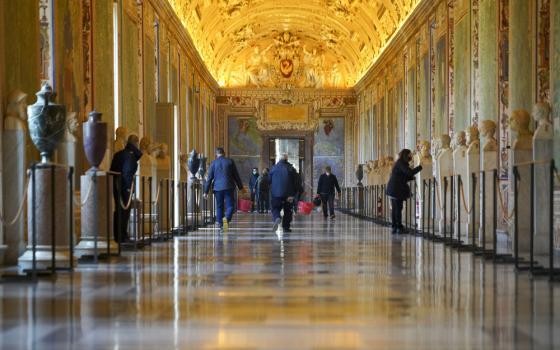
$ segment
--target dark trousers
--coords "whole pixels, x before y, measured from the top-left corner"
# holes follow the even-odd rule
[[[254,211],[255,209],[255,203],[258,197],[256,191],[253,189],[251,189],[250,192],[250,199],[252,203],[251,206],[251,211]]]
[[[335,196],[334,193],[330,194],[320,194],[322,206],[323,214],[326,218],[330,213],[331,216],[334,215],[334,200]]]
[[[402,221],[403,200],[391,198],[392,214],[392,227],[394,230],[403,228]]]
[[[214,191],[214,195],[216,202],[216,219],[219,226],[222,227],[223,223],[224,211],[224,202],[225,204],[225,216],[229,224],[232,218],[234,211],[234,189],[229,189],[231,190]]]
[[[282,218],[282,225],[283,229],[289,229],[292,221],[293,212],[292,214],[293,203],[287,201],[287,197],[272,197],[271,203],[272,209],[272,216],[274,221],[277,219],[281,218],[280,212],[283,208],[284,214]]]
[[[119,200],[118,192],[113,192],[113,194],[115,205],[115,210],[113,214],[113,230],[114,240],[117,242],[121,242],[125,241],[129,239],[128,230],[128,225],[131,211],[130,208],[126,209],[123,209]],[[128,200],[128,195],[123,195],[122,198],[126,197],[126,199],[122,199],[123,202]],[[122,204],[127,204],[126,202]]]
[[[257,197],[258,205],[258,211],[260,212],[264,212],[269,210],[270,204],[269,206],[270,201],[269,196],[269,192],[260,192]]]

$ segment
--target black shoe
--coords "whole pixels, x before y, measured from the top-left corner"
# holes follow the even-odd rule
[[[324,219],[328,219],[328,215],[324,215]]]
[[[335,217],[335,214],[333,214],[329,217],[332,219],[335,219],[336,215]]]
[[[289,228],[283,228],[283,232],[286,233],[292,232],[293,231]]]

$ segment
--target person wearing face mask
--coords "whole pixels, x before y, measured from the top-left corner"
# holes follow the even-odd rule
[[[412,152],[408,149],[404,149],[400,151],[399,156],[392,169],[390,177],[387,185],[386,194],[391,200],[392,214],[392,234],[402,233],[403,229],[402,220],[402,216],[403,202],[411,196],[411,190],[408,184],[409,181],[413,180],[415,175],[422,170],[422,166],[411,168],[409,164],[412,159]]]
[[[258,198],[257,187],[257,181],[259,177],[258,169],[253,167],[251,176],[249,182],[250,196],[252,204],[251,205],[251,212],[255,212],[255,202]]]

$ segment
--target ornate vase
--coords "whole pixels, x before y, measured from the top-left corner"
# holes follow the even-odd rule
[[[36,93],[37,99],[36,103],[28,107],[28,124],[31,140],[39,151],[41,156],[41,163],[47,163],[52,161],[52,153],[56,150],[57,146],[64,138],[66,125],[66,111],[65,106],[56,104],[51,101],[55,94],[49,84],[44,84],[39,92]]]
[[[200,163],[200,158],[199,160],[198,154],[194,148],[189,155],[188,164],[188,168],[192,175],[192,178],[195,178],[196,174],[198,171]]]
[[[200,160],[199,166],[198,173],[201,178],[205,178],[204,177],[206,173],[206,167],[207,157],[205,157],[202,155],[199,156],[199,162]]]
[[[91,111],[88,116],[88,121],[83,124],[83,142],[85,154],[88,161],[92,167],[89,171],[96,171],[103,160],[107,144],[107,123],[101,121],[102,114],[96,111]]]
[[[358,164],[358,166],[355,173],[356,177],[358,180],[358,185],[360,185],[363,178],[363,164]]]

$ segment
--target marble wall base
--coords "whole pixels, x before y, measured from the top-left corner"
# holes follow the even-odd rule
[[[35,188],[36,193],[35,202],[35,219],[37,252],[36,256],[37,262],[37,268],[42,269],[51,267],[52,251],[52,222],[51,218],[54,210],[54,219],[55,223],[54,235],[55,257],[57,267],[68,267],[70,262],[69,211],[69,198],[67,176],[67,170],[62,168],[56,168],[54,172],[54,194],[51,190],[51,169],[36,169],[35,178],[36,183]],[[23,255],[18,258],[18,266],[22,269],[30,269],[32,266],[32,237],[33,209],[32,205],[34,200],[32,191],[33,187],[33,180],[31,180],[28,195],[28,245]],[[51,204],[54,196],[54,208]]]
[[[113,209],[112,187],[112,177],[101,171],[98,171],[95,178],[96,184],[93,184],[89,173],[85,175],[81,176],[81,197],[80,202],[83,202],[88,194],[90,186],[95,186],[81,210],[81,236],[78,244],[75,248],[75,254],[77,258],[84,256],[93,256],[95,253],[95,237],[97,234],[97,246],[98,254],[105,254],[107,251],[107,245],[109,244],[110,253],[116,253],[118,249],[118,245],[113,240]],[[107,227],[109,230],[109,243],[107,241]]]

